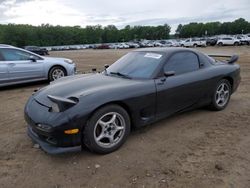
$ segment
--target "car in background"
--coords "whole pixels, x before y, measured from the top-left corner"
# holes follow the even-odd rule
[[[30,82],[42,80],[46,80],[53,81],[65,76],[74,75],[76,71],[76,67],[72,60],[63,58],[47,57],[41,56],[29,51],[11,46],[5,46],[1,45],[0,48],[0,87],[10,85]]]
[[[205,39],[206,41],[206,45],[209,46],[215,46],[217,43],[218,38],[214,37],[210,37]]]
[[[233,37],[222,37],[224,38],[219,38],[217,42],[217,45],[220,46],[230,45],[239,46],[241,44],[240,40]]]
[[[204,106],[208,106],[212,109],[217,111],[222,110],[227,106],[230,100],[230,96],[236,91],[241,79],[240,74],[240,66],[234,62],[238,61],[238,56],[232,56],[229,61],[225,62],[216,60],[196,50],[181,48],[147,48],[133,51],[128,53],[106,69],[101,73],[96,73],[80,75],[69,78],[63,78],[51,83],[50,85],[35,92],[29,99],[24,109],[25,119],[28,125],[28,134],[34,142],[38,143],[43,150],[51,154],[56,154],[64,152],[80,151],[85,148],[97,153],[106,154],[117,150],[126,140],[132,128],[136,128],[148,125],[177,113],[179,113]]]
[[[191,38],[186,40],[182,42],[181,41],[181,46],[184,47],[198,47],[198,46],[202,47],[206,47],[206,40],[197,38]]]
[[[129,45],[128,45],[125,43],[119,43],[118,45],[118,49],[129,49]]]
[[[161,42],[157,41],[154,41],[153,43],[154,47],[163,47],[164,46]]]
[[[179,47],[180,45],[180,43],[178,41],[174,40],[162,40],[164,41],[160,41],[164,48],[165,47]]]
[[[235,38],[241,41],[239,42],[243,45],[249,45],[250,43],[250,37],[246,35],[237,35]]]
[[[42,48],[37,46],[25,46],[24,49],[39,55],[49,55],[48,50],[46,48]]]
[[[110,46],[106,44],[99,44],[101,45],[96,45],[94,49],[110,49]]]
[[[140,46],[140,45],[134,42],[130,42],[126,44],[130,47],[128,48],[139,48]]]

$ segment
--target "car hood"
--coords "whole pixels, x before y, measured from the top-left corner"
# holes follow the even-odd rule
[[[69,61],[73,61],[72,60],[65,58],[49,57],[42,57],[43,59],[51,62],[59,62],[57,61],[64,62],[65,60]]]
[[[122,87],[126,87],[130,85],[133,85],[137,83],[137,81],[118,77],[112,76],[107,76],[103,74],[82,74],[84,75],[80,75],[65,77],[53,82],[48,86],[41,89],[34,95],[35,100],[44,105],[49,107],[51,106],[51,102],[48,97],[48,95],[50,95],[64,98],[75,97],[79,98],[79,99],[84,96],[89,95],[93,93],[98,92],[105,90],[110,90],[118,89]]]

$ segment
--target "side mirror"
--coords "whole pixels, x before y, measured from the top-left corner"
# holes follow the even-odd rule
[[[36,62],[36,58],[34,56],[30,56],[29,58],[32,62]]]
[[[110,66],[107,64],[105,64],[104,67],[106,69]]]
[[[167,77],[174,76],[175,75],[175,71],[166,71],[165,73],[164,71],[164,76]]]

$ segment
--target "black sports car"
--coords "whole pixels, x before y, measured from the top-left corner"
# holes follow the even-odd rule
[[[39,55],[49,55],[48,50],[47,49],[35,46],[25,46],[24,49],[30,51]]]
[[[70,151],[78,151],[86,147],[93,151],[101,154],[112,152],[120,147],[126,140],[132,127],[138,127],[146,125],[176,113],[203,106],[209,106],[214,110],[223,110],[227,105],[231,95],[237,88],[240,82],[240,67],[235,63],[239,56],[232,56],[229,61],[218,61],[198,51],[189,49],[177,48],[156,48],[152,49],[144,49],[133,51],[124,56],[101,73],[88,74],[62,78],[41,89],[33,94],[28,101],[25,108],[25,118],[28,124],[28,135],[36,142],[47,152],[52,154]]]

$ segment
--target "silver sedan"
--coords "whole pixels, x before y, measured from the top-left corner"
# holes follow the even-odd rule
[[[0,87],[9,85],[29,82],[42,80],[46,80],[53,81],[65,76],[74,75],[76,71],[76,67],[72,60],[63,58],[45,57],[40,56],[31,52],[18,48],[12,46],[4,45],[0,45]]]

